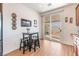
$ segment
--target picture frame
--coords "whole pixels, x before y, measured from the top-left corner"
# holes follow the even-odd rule
[[[34,20],[34,24],[37,24],[37,20]]]
[[[37,20],[34,20],[34,27],[37,27]]]
[[[31,21],[26,19],[21,19],[21,27],[31,27]]]
[[[65,17],[65,21],[67,24],[68,20],[68,17]]]
[[[70,17],[70,23],[73,23],[73,17]]]

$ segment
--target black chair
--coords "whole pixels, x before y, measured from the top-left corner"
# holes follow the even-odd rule
[[[27,33],[23,33],[23,37],[20,42],[20,46],[19,50],[21,50],[22,47],[23,51],[23,55],[25,52],[27,46],[27,50],[29,47],[29,35]]]
[[[36,51],[36,47],[37,47],[41,48],[40,47],[39,35],[38,33],[33,33],[31,36],[32,42],[32,46],[34,49],[34,51]]]

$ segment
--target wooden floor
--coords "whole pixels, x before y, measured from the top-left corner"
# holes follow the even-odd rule
[[[18,49],[14,51],[9,53],[9,54],[6,55],[9,56],[74,56],[74,51],[72,46],[66,45],[59,43],[51,41],[46,40],[42,40],[40,41],[41,47],[39,49],[38,47],[35,53],[33,50],[30,52],[27,50],[25,54],[22,54],[22,51],[19,51]]]

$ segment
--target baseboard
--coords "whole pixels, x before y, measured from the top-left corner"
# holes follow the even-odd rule
[[[66,42],[60,42],[63,44],[72,46],[74,45]]]
[[[56,42],[66,45],[74,46],[71,44],[69,44],[65,42],[63,42],[60,40],[61,41],[53,40],[46,39],[46,40]]]
[[[18,49],[20,48],[18,48],[13,50],[12,50],[4,54],[3,55],[3,56],[7,56],[8,54]]]

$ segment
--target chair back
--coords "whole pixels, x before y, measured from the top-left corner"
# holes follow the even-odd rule
[[[27,33],[23,33],[23,39],[25,40],[29,40],[29,34]]]
[[[33,33],[32,35],[32,39],[35,40],[39,39],[39,37],[38,33]]]

